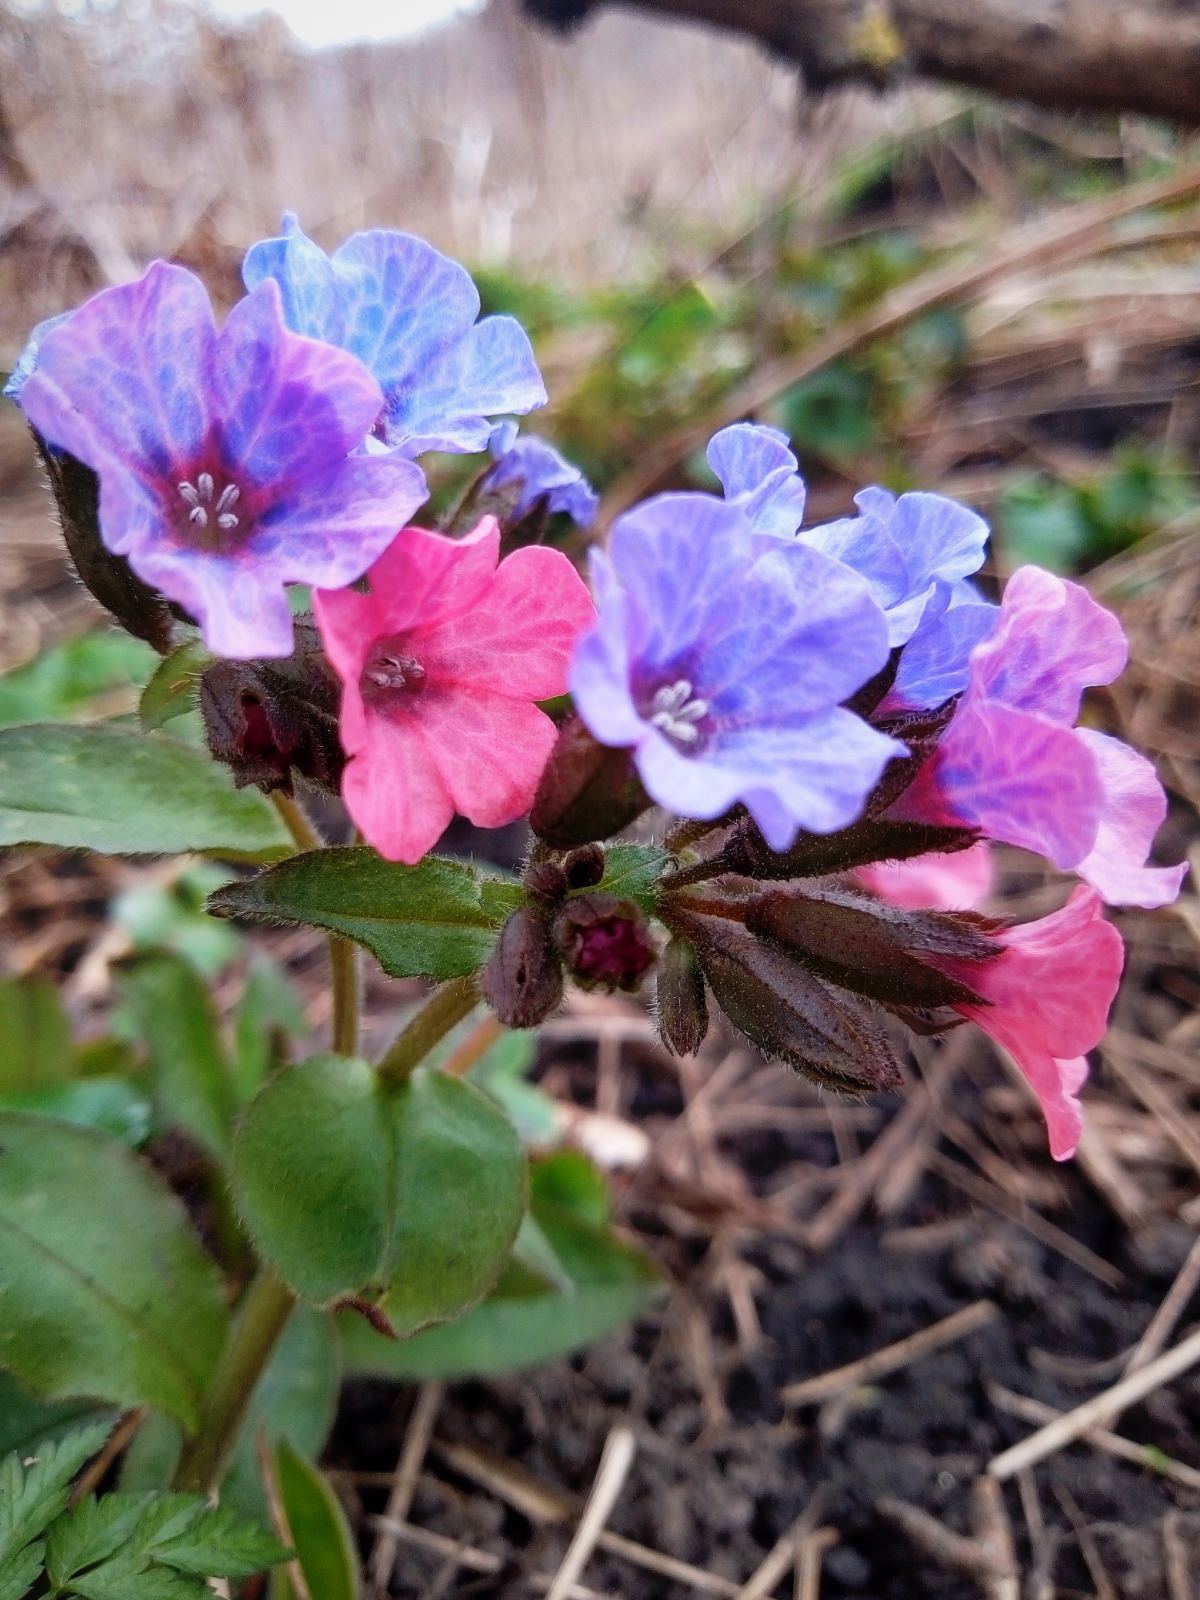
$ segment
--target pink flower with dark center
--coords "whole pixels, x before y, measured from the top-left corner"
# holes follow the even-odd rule
[[[1123,966],[1123,943],[1117,930],[1104,920],[1101,896],[1089,887],[1079,886],[1061,910],[1026,924],[1000,930],[994,937],[1005,947],[1002,955],[983,963],[938,958],[937,966],[965,982],[988,1003],[984,1005],[960,1004],[953,1009],[974,1022],[1010,1054],[1036,1094],[1047,1122],[1051,1154],[1058,1161],[1074,1155],[1083,1127],[1078,1095],[1088,1073],[1086,1053],[1102,1039]]]
[[[404,529],[369,572],[369,591],[317,591],[313,604],[326,652],[343,685],[340,733],[350,760],[341,789],[351,815],[369,842],[386,858],[415,864],[434,844],[457,811],[479,826],[496,827],[514,821],[528,811],[557,730],[534,702],[564,693],[573,646],[595,615],[585,585],[562,553],[542,547],[523,547],[499,562],[499,525],[489,516],[465,539],[455,540],[416,527]]]

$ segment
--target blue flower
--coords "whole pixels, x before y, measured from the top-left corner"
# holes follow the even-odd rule
[[[233,657],[288,656],[292,649],[292,619],[285,585],[295,582],[336,588],[355,581],[381,555],[428,494],[420,467],[400,457],[357,453],[382,401],[379,386],[363,365],[346,351],[299,336],[284,327],[278,287],[266,282],[236,305],[218,333],[204,284],[186,269],[156,261],[136,283],[101,291],[45,336],[21,391],[21,408],[50,446],[67,451],[98,473],[100,531],[106,547],[127,558],[136,574],[197,617],[210,650]]]
[[[846,567],[801,543],[759,533],[741,506],[703,494],[665,494],[638,506],[614,524],[608,554],[592,551],[592,580],[600,618],[577,648],[570,681],[576,707],[594,737],[606,745],[633,747],[639,776],[653,800],[683,816],[709,819],[743,801],[773,849],[786,849],[800,829],[826,833],[853,822],[889,760],[906,750],[841,705],[888,660],[887,624],[866,583]]]
[[[852,568],[865,579],[887,617],[890,645],[904,646],[889,706],[914,708],[937,705],[966,686],[970,651],[995,628],[996,608],[982,599],[966,579],[981,566],[988,537],[988,526],[975,512],[946,497],[921,492],[896,496],[881,487],[865,488],[854,497],[859,514],[801,531],[805,497],[797,462],[784,435],[774,429],[739,423],[719,432],[709,444],[708,459],[730,502],[741,505],[761,532],[798,537],[803,543]]]
[[[282,235],[252,245],[243,263],[243,279],[250,290],[269,278],[279,284],[287,325],[295,331],[350,351],[370,370],[383,392],[383,406],[372,431],[384,444],[412,457],[429,450],[469,453],[487,448],[495,414],[527,412],[546,403],[546,394],[527,336],[515,318],[494,315],[478,321],[479,295],[467,271],[420,239],[396,231],[375,230],[353,234],[330,258],[301,231],[295,215],[286,213]]]
[[[565,513],[581,528],[589,527],[597,514],[599,499],[579,468],[570,463],[544,439],[530,434],[518,436],[515,422],[505,421],[494,428],[489,447],[495,463],[485,474],[484,486],[493,489],[519,484],[518,498],[511,514],[514,521],[522,520],[542,500],[548,513]]]

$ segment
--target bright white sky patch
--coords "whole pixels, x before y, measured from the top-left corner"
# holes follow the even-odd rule
[[[212,10],[228,18],[241,20],[269,9],[279,14],[302,43],[314,49],[349,43],[410,36],[459,12],[482,9],[483,0],[207,0]]]

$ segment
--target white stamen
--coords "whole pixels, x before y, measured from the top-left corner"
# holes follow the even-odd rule
[[[707,715],[710,708],[708,700],[692,697],[692,685],[689,680],[681,679],[672,684],[661,687],[654,695],[649,721],[678,743],[688,745],[697,743],[701,731],[696,725]]]
[[[215,484],[212,474],[202,471],[194,484],[185,480],[176,486],[185,505],[189,508],[188,521],[201,531],[209,526],[210,515],[215,517],[217,526],[224,532],[229,533],[239,525],[239,519],[232,509],[240,500],[240,488],[235,484],[226,484],[213,507]]]

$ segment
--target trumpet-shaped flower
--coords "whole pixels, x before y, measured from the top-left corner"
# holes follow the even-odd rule
[[[972,826],[987,835],[1043,854],[1060,868],[1076,870],[1111,903],[1156,907],[1177,897],[1187,867],[1146,866],[1150,845],[1166,813],[1166,800],[1151,763],[1106,734],[1073,727],[1085,687],[1112,682],[1126,664],[1127,648],[1121,624],[1082,588],[1032,566],[1017,571],[1007,585],[995,633],[972,652],[968,686],[934,755],[893,810],[894,816]]]
[[[959,1004],[954,1007],[1009,1052],[1035,1092],[1047,1122],[1051,1153],[1059,1161],[1075,1153],[1083,1124],[1078,1095],[1089,1071],[1085,1053],[1102,1039],[1123,966],[1123,943],[1117,930],[1104,920],[1102,900],[1094,890],[1079,886],[1061,910],[1030,923],[1000,930],[995,936],[1004,949],[998,958],[980,963],[939,958],[938,965],[970,985],[988,1004]]]
[[[527,813],[556,735],[554,724],[534,703],[564,692],[572,648],[595,613],[585,586],[562,553],[542,547],[523,547],[498,563],[500,529],[490,516],[461,541],[416,528],[405,528],[371,570],[367,594],[348,589],[314,594],[314,608],[328,658],[343,684],[340,735],[350,760],[341,789],[351,815],[370,843],[387,858],[414,864],[433,846],[457,810],[480,827],[499,827]]]
[[[294,214],[286,213],[281,235],[253,244],[245,258],[242,277],[250,291],[267,279],[279,284],[288,325],[297,332],[352,352],[369,370],[382,388],[382,404],[367,430],[384,445],[411,457],[428,450],[468,453],[487,448],[494,415],[527,412],[546,403],[546,394],[528,338],[518,322],[507,315],[479,319],[480,295],[466,270],[420,239],[388,229],[356,233],[329,256],[302,232]]]
[[[182,268],[158,262],[138,282],[102,291],[44,337],[19,394],[23,411],[45,440],[89,465],[100,478],[100,533],[108,548],[127,558],[136,574],[196,617],[211,651],[236,658],[289,656],[293,632],[287,583],[348,584],[363,573],[427,496],[420,468],[405,460],[351,455],[381,406],[380,390],[368,371],[350,354],[287,331],[275,285],[266,284],[237,304],[218,332],[206,290],[197,277]]]
[[[934,852],[903,860],[875,862],[856,869],[852,875],[855,882],[892,904],[903,909],[927,909],[953,911],[974,910],[984,902],[991,890],[994,878],[990,844],[980,841],[965,850],[954,852]]]
[[[865,582],[845,566],[800,543],[757,533],[742,507],[701,494],[665,494],[617,519],[607,554],[594,550],[590,560],[600,619],[579,644],[570,676],[576,707],[593,736],[605,745],[633,748],[640,778],[652,799],[686,817],[712,819],[742,800],[774,850],[786,849],[800,828],[826,833],[854,821],[888,761],[906,748],[841,706],[888,659],[887,625]]]
[[[541,502],[548,513],[565,513],[581,528],[589,527],[596,517],[598,497],[579,468],[568,461],[544,439],[532,434],[518,435],[516,423],[507,421],[494,428],[489,447],[495,462],[484,475],[483,486],[486,490],[514,489],[517,497],[511,511],[512,522],[519,522]]]

